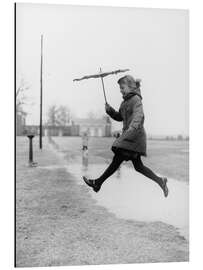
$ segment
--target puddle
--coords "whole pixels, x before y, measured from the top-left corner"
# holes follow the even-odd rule
[[[179,229],[181,235],[183,235],[188,241],[189,233],[189,184],[181,182],[174,179],[168,178],[169,196],[165,198],[162,191],[158,185],[151,180],[138,173],[133,168],[129,168],[124,163],[119,170],[115,174],[105,181],[99,193],[95,193],[90,189],[91,196],[96,200],[99,205],[106,207],[109,211],[113,213],[118,217],[126,219],[132,219],[138,221],[152,222],[159,221],[172,225]],[[83,184],[82,175],[92,178],[98,177],[105,169],[109,165],[105,162],[101,163],[101,159],[99,159],[100,162],[95,164],[95,157],[92,157],[89,161],[87,155],[82,158],[78,158],[69,162],[66,168],[70,173],[74,174],[78,184]]]
[[[64,169],[64,165],[49,165],[47,166],[37,166],[37,169],[42,169],[51,170]]]
[[[128,167],[123,163],[118,171],[108,179],[104,183],[99,193],[95,193],[90,187],[89,191],[92,197],[96,200],[97,204],[103,206],[120,218],[128,219],[132,219],[136,221],[153,222],[160,221],[172,225],[178,229],[181,235],[183,235],[188,241],[189,237],[189,186],[188,184],[174,179],[168,178],[169,196],[165,198],[161,189],[156,183],[140,174],[133,169]],[[82,179],[82,175],[92,178],[96,178],[101,175],[108,165],[109,162],[100,157],[90,156],[89,157],[87,152],[80,156],[78,155],[76,158],[72,159],[65,154],[55,150],[52,148],[59,157],[64,161],[65,157],[67,158],[63,165],[69,173],[73,174],[76,180],[79,185],[85,185]],[[56,166],[51,167],[56,169]]]

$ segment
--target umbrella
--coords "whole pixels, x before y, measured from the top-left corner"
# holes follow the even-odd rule
[[[118,73],[129,71],[129,69],[121,69],[109,72],[102,72],[101,67],[100,69],[100,73],[92,75],[88,75],[81,78],[75,79],[72,81],[78,81],[91,78],[101,78],[103,90],[105,102],[107,103],[106,95],[104,85],[103,78],[109,75],[113,75],[114,74],[116,75]]]

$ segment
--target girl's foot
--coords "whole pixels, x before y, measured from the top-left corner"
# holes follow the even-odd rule
[[[168,182],[167,178],[162,178],[163,184],[162,185],[162,189],[164,193],[164,196],[167,197],[169,192],[167,185],[167,180]]]
[[[98,192],[100,190],[101,186],[102,185],[96,184],[97,181],[89,179],[88,179],[84,176],[83,175],[83,179],[88,186],[92,187],[95,192]]]

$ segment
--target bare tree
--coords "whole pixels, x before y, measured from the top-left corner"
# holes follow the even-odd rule
[[[51,105],[48,110],[47,117],[47,123],[48,125],[57,126],[67,126],[71,121],[74,117],[72,112],[71,111],[68,106],[59,105],[61,106],[53,105]]]
[[[56,105],[51,105],[48,110],[48,119],[47,124],[53,126],[57,126],[58,124],[57,118],[57,114],[58,110]]]
[[[111,124],[111,120],[109,116],[108,115],[104,115],[103,114],[102,119],[104,119],[107,124]]]
[[[24,113],[23,107],[26,103],[27,100],[26,91],[31,87],[25,83],[24,79],[21,79],[19,83],[19,85],[16,90],[16,112],[19,113],[17,112],[22,112]]]
[[[57,120],[59,125],[64,126],[68,125],[70,122],[72,117],[71,116],[71,112],[69,108],[70,107],[64,106],[60,106],[58,107],[57,116]]]
[[[90,119],[94,119],[98,118],[95,112],[91,111],[87,113],[87,117]]]
[[[103,112],[100,110],[96,110],[98,111],[91,111],[87,112],[86,117],[90,119],[101,119],[103,116]]]

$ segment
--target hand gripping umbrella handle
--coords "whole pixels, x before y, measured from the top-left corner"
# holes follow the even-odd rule
[[[105,91],[103,78],[102,76],[101,79],[102,83],[103,91],[105,102],[107,104],[106,94]],[[100,72],[102,72],[101,68],[100,67]]]

